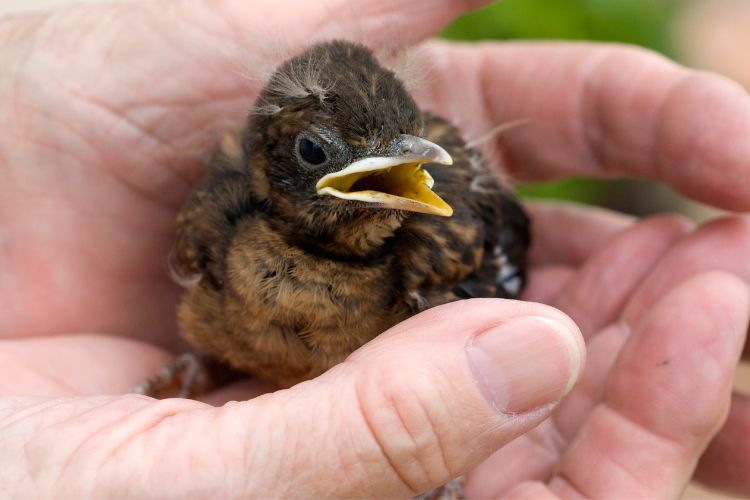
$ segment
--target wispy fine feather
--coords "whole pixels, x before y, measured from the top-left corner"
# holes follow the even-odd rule
[[[321,100],[325,98],[330,89],[321,84],[320,78],[319,61],[314,61],[310,64],[303,64],[298,61],[292,62],[294,57],[309,47],[303,46],[292,50],[282,37],[269,37],[259,44],[259,49],[244,55],[241,75],[259,90],[265,88],[270,96],[281,98],[302,98],[313,95]],[[258,115],[273,115],[283,110],[280,105],[257,100],[252,113]]]
[[[253,110],[253,113],[257,115],[273,115],[282,111],[283,109],[282,107],[274,104],[257,104]]]
[[[309,96],[314,96],[322,101],[326,98],[331,89],[331,85],[323,85],[321,78],[321,71],[322,61],[315,59],[298,60],[292,59],[271,77],[266,90],[272,95],[287,98],[303,98]]]
[[[303,98],[311,95],[321,100],[329,96],[335,83],[326,81],[325,75],[321,75],[322,60],[313,60],[306,64],[298,62],[295,66],[290,66],[283,72],[278,72],[284,64],[316,44],[338,38],[336,32],[344,32],[374,49],[378,60],[387,68],[394,72],[411,95],[419,94],[423,89],[428,87],[433,75],[434,57],[430,51],[421,47],[406,48],[403,34],[405,26],[393,25],[383,28],[390,32],[390,36],[367,41],[366,31],[356,26],[356,22],[336,27],[331,33],[318,33],[305,44],[291,43],[284,34],[273,31],[245,33],[246,37],[258,41],[249,45],[253,46],[254,50],[243,53],[237,57],[240,74],[249,81],[253,89],[267,88],[271,96],[282,98]],[[272,115],[282,111],[280,107],[257,102],[253,114]],[[351,18],[356,19],[356,7],[351,6]]]
[[[475,139],[467,140],[466,145],[470,153],[471,169],[476,172],[484,170],[481,165],[485,162],[493,167],[490,171],[492,176],[499,180],[500,185],[511,188],[520,184],[519,179],[507,170],[504,159],[499,142],[491,140],[511,129],[526,125],[532,121],[527,118],[521,118],[499,124]],[[487,181],[486,175],[479,175],[474,178],[470,187],[472,191],[482,191]]]
[[[466,146],[469,148],[474,148],[496,137],[506,131],[514,128],[528,124],[530,120],[526,118],[522,118],[502,123],[491,129],[479,137],[471,140],[467,141]]]

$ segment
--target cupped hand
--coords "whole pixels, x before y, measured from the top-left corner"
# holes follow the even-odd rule
[[[0,277],[2,356],[9,375],[1,382],[4,394],[37,394],[53,397],[124,392],[167,360],[168,353],[126,337],[171,346],[175,338],[173,310],[178,292],[165,273],[175,211],[199,176],[208,150],[223,129],[240,124],[260,84],[242,76],[246,59],[262,41],[259,32],[282,36],[293,50],[315,37],[347,36],[382,48],[397,33],[407,44],[433,33],[463,9],[482,2],[360,2],[355,12],[346,2],[330,1],[316,9],[297,1],[249,4],[230,0],[221,2],[177,1],[72,9],[54,14],[9,18],[0,23],[0,165],[0,247],[6,271]],[[285,493],[261,487],[277,471],[290,473],[289,491],[405,493],[438,483],[479,463],[490,452],[543,420],[567,386],[534,390],[534,371],[518,385],[521,401],[539,403],[533,412],[510,411],[513,401],[489,404],[466,371],[463,346],[489,326],[519,315],[547,317],[562,324],[568,340],[545,353],[576,352],[576,328],[553,310],[531,304],[505,305],[480,301],[430,312],[396,328],[326,378],[250,402],[217,409],[186,401],[153,402],[139,398],[4,400],[4,424],[22,426],[9,443],[38,453],[26,465],[7,462],[38,485],[76,485],[59,481],[72,470],[103,470],[99,480],[88,474],[87,491],[105,492],[122,485],[117,464],[127,463],[152,477],[191,476],[169,492],[214,492],[217,470],[209,461],[218,446],[233,491]],[[630,221],[539,208],[535,266],[527,298],[555,305],[574,318],[590,341],[590,368],[582,386],[537,430],[506,447],[469,477],[469,492],[499,494],[527,479],[549,480],[561,459],[564,467],[549,488],[573,487],[592,495],[605,483],[591,484],[569,469],[602,457],[612,468],[586,475],[589,480],[638,476],[650,464],[619,459],[644,459],[623,441],[596,439],[595,429],[643,431],[645,449],[664,443],[662,460],[671,459],[675,472],[650,491],[665,492],[680,488],[719,422],[746,319],[746,298],[735,279],[702,271],[727,270],[749,278],[741,258],[748,251],[746,222],[736,219],[719,222],[685,236],[685,223],[658,219],[619,233]],[[651,54],[625,47],[554,44],[457,45],[432,43],[423,52],[433,61],[432,81],[419,100],[460,124],[473,138],[501,123],[523,118],[525,124],[498,137],[504,167],[515,176],[540,179],[571,175],[635,175],[663,180],[690,196],[732,209],[748,209],[750,102],[739,88],[720,78],[688,71]],[[729,424],[711,450],[714,462],[728,457],[745,470],[735,436],[750,419],[750,406],[737,396]],[[357,383],[386,364],[395,368],[363,408]],[[316,458],[350,478],[344,484],[313,485],[327,474],[325,467],[305,475],[304,460]],[[746,479],[720,470],[702,477],[715,484],[750,492]],[[578,378],[577,367],[557,360],[559,371],[543,371],[539,384]],[[248,398],[266,389],[250,383],[213,399]],[[663,415],[684,416],[678,439],[663,433]],[[351,435],[333,436],[319,433],[330,421],[350,425]],[[523,454],[542,453],[548,460],[519,461],[502,454],[515,447]],[[159,491],[154,481],[134,484],[133,494]],[[553,230],[555,218],[567,220],[570,239]],[[447,338],[436,347],[420,338],[425,331]],[[341,439],[361,443],[347,459]],[[545,348],[526,344],[541,366]],[[472,325],[446,320],[459,315],[479,318]],[[419,361],[397,354],[403,350],[423,353]],[[424,386],[400,386],[403,380],[423,380]],[[369,421],[381,414],[397,423]],[[296,461],[288,458],[299,447],[306,447]],[[646,394],[656,405],[637,405]],[[556,449],[533,443],[551,439]],[[622,483],[623,493],[642,485]],[[663,377],[659,392],[648,385]],[[487,440],[463,450],[480,435]],[[445,319],[445,330],[428,326]],[[309,446],[324,446],[314,457]],[[669,361],[659,369],[649,361]],[[676,390],[692,384],[689,395]],[[708,460],[702,470],[717,471]]]
[[[178,291],[164,272],[172,240],[175,212],[201,174],[210,150],[224,130],[241,124],[262,82],[245,77],[257,69],[258,52],[269,59],[280,39],[293,52],[313,39],[343,36],[365,40],[376,48],[414,42],[435,32],[464,9],[483,2],[463,0],[359,2],[356,8],[344,0],[319,1],[314,10],[299,0],[268,2],[166,0],[133,4],[72,8],[57,13],[6,18],[0,25],[0,130],[0,221],[4,270],[0,279],[0,301],[5,305],[0,331],[12,337],[96,330],[169,344],[175,337],[173,313]],[[661,179],[692,196],[731,209],[749,209],[750,101],[739,87],[719,77],[691,72],[643,50],[616,46],[577,44],[486,44],[481,46],[431,43],[416,57],[426,59],[427,84],[418,94],[423,104],[460,124],[469,138],[477,138],[500,124],[520,119],[525,123],[498,136],[504,167],[514,176],[537,179],[574,175],[633,175]]]
[[[715,257],[734,272],[747,265],[741,253],[731,250],[736,243],[750,251],[750,221],[727,218],[697,229],[678,217],[663,216],[640,222],[602,211],[558,205],[533,205],[537,240],[526,298],[555,304],[575,319],[588,339],[587,354],[577,325],[557,310],[537,303],[487,299],[464,301],[431,309],[393,328],[317,379],[278,392],[249,380],[208,395],[205,402],[173,399],[158,401],[139,396],[95,396],[121,393],[168,361],[169,353],[133,340],[101,335],[64,335],[6,341],[1,352],[7,375],[0,383],[2,394],[37,394],[0,399],[0,468],[6,495],[69,496],[211,496],[297,497],[406,496],[427,490],[467,471],[467,493],[478,497],[558,495],[676,497],[688,482],[703,451],[726,418],[734,373],[747,329],[750,301],[746,285],[734,275],[713,271],[707,262]],[[581,379],[585,358],[589,366]]]

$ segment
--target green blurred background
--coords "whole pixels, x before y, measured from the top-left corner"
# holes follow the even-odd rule
[[[683,3],[678,0],[504,0],[460,18],[443,32],[442,37],[459,40],[514,39],[553,39],[611,41],[631,43],[650,48],[679,60],[679,55],[672,41],[672,22]],[[665,187],[645,181],[629,180],[602,181],[590,179],[574,179],[561,182],[517,187],[520,196],[568,199],[596,204],[639,215],[671,210],[686,211],[685,202]]]
[[[637,44],[672,55],[674,51],[670,45],[669,22],[679,6],[679,2],[667,0],[504,0],[460,18],[443,32],[445,38],[470,40],[489,39],[559,39],[615,41]]]

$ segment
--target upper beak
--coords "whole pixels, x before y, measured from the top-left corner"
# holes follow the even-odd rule
[[[435,193],[431,189],[435,183],[429,173],[421,168],[424,163],[451,165],[453,161],[450,155],[442,147],[425,139],[410,135],[401,135],[389,145],[386,155],[361,159],[336,172],[325,175],[316,184],[317,193],[323,195],[331,195],[339,198],[374,203],[384,207],[444,216],[451,216],[453,212],[452,208]]]

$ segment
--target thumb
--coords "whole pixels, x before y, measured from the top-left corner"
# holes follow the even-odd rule
[[[474,468],[500,447],[537,425],[550,414],[556,402],[571,390],[583,369],[585,349],[579,330],[567,316],[551,307],[525,302],[494,299],[479,299],[452,303],[426,311],[398,325],[354,353],[344,362],[317,379],[277,393],[264,401],[254,418],[257,423],[262,412],[266,427],[249,429],[244,443],[271,442],[264,459],[276,466],[255,468],[248,495],[268,497],[384,497],[411,496],[432,489]]]
[[[332,422],[344,422],[327,429],[336,442],[330,457],[319,457],[322,463],[331,463],[332,469],[315,476],[322,482],[312,481],[314,493],[331,494],[330,485],[324,482],[327,477],[335,477],[335,469],[358,460],[365,465],[360,476],[348,475],[352,483],[335,492],[335,496],[381,496],[414,495],[436,487],[474,468],[500,447],[534,427],[550,414],[556,403],[571,390],[581,374],[585,356],[584,343],[575,324],[561,312],[538,304],[489,299],[459,302],[432,309],[397,326],[354,354],[339,368],[319,380],[339,409]]]
[[[475,467],[501,446],[540,423],[579,378],[584,361],[584,345],[578,329],[568,317],[553,308],[537,304],[495,299],[476,299],[437,307],[410,319],[383,334],[321,377],[256,399],[217,408],[187,400],[154,401],[146,397],[94,398],[68,401],[14,402],[0,410],[0,424],[8,423],[0,434],[12,468],[0,468],[0,477],[28,492],[23,478],[38,478],[28,485],[39,495],[161,497],[168,496],[333,497],[408,496],[434,488]],[[11,460],[14,448],[28,459],[21,465]]]

